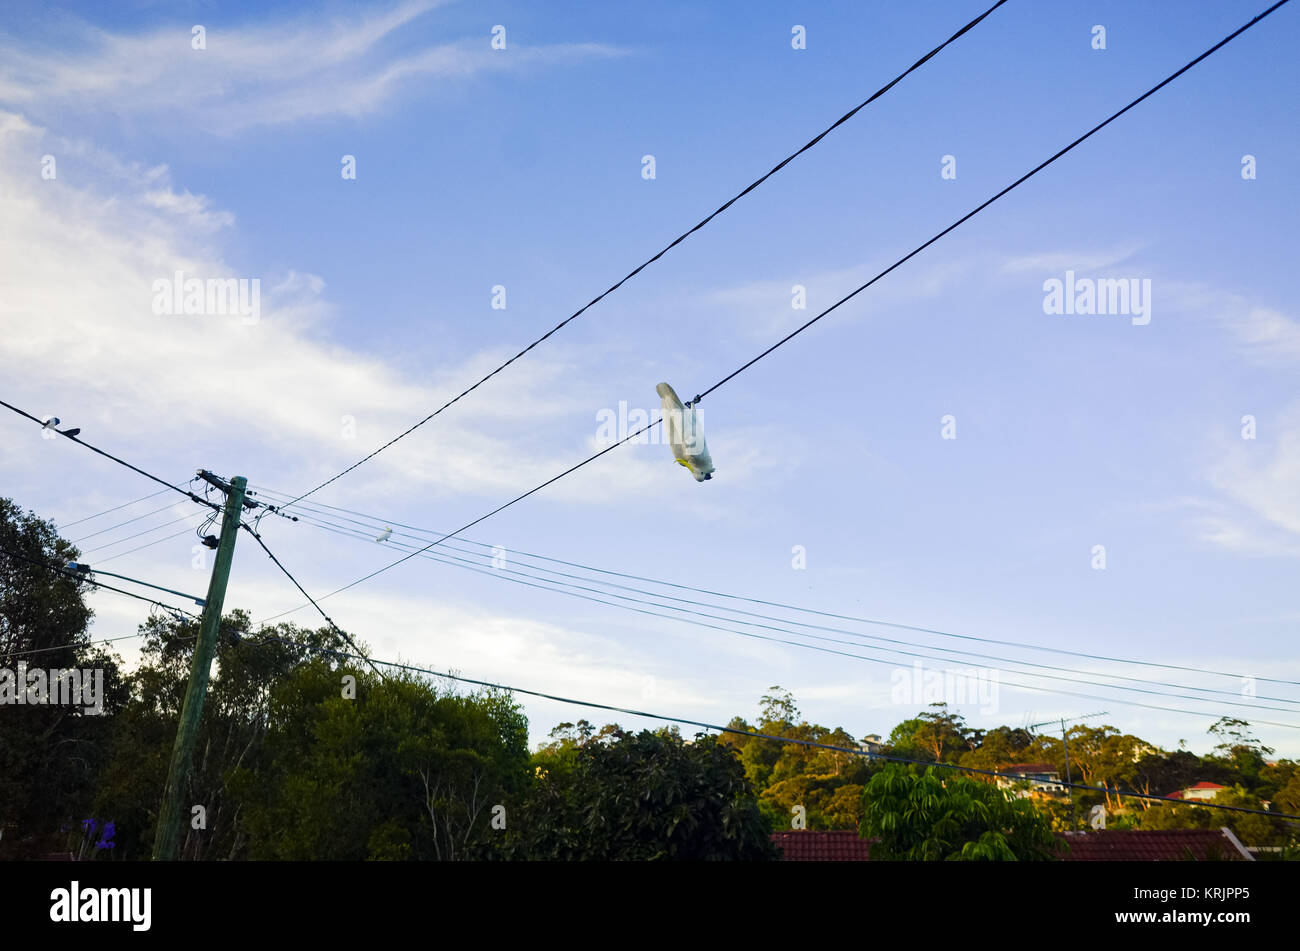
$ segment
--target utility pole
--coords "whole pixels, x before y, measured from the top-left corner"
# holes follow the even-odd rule
[[[232,564],[235,542],[241,522],[247,479],[237,476],[227,483],[206,470],[199,470],[198,475],[227,494],[215,563],[201,620],[199,636],[194,651],[191,671],[173,748],[169,771],[156,829],[153,856],[153,861],[175,861],[179,856],[184,794],[188,787],[193,755],[210,675],[210,669],[217,642],[225,594]]]
[[[1063,748],[1067,773],[1067,792],[1071,814],[1071,825],[1075,825],[1075,805],[1073,791],[1072,775],[1069,757],[1066,718],[1059,719],[1062,732]],[[1107,710],[1071,719],[1069,722],[1074,723],[1093,718],[1108,715]],[[1028,729],[1031,733],[1035,728],[1057,721],[1045,721],[1029,725]]]

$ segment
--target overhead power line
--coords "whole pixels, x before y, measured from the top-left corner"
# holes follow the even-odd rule
[[[711,603],[679,598],[625,585],[620,585],[529,564],[521,563],[522,567],[583,581],[587,581],[649,596],[723,611],[797,627],[843,634],[858,638],[987,660],[1076,674],[1085,674],[1091,677],[1104,677],[1136,683],[1241,698],[1241,693],[1107,673],[1086,671],[966,650],[961,650],[884,637],[863,632],[814,624],[750,612]],[[679,612],[692,616],[743,624],[798,636],[844,644],[857,643],[836,638],[823,638],[796,630],[748,621],[741,618],[722,617],[655,601],[621,595],[564,581],[558,581],[512,568],[494,566],[489,570],[486,563],[448,554],[443,559],[431,553],[425,553],[422,557],[455,567],[471,570],[501,580],[525,584],[510,575],[533,579],[544,583],[527,585],[623,609],[627,606],[576,593],[582,591]],[[358,530],[314,519],[304,513],[301,520],[316,527],[359,541],[374,541],[369,535]],[[486,554],[471,552],[446,544],[443,551],[458,552],[485,559],[491,558]],[[1280,701],[1284,703],[1300,704],[1300,700],[1282,697],[1260,696],[1253,699]],[[1233,702],[1249,709],[1272,709],[1286,712],[1286,708],[1269,707],[1246,703]],[[1094,680],[1078,681],[1119,689],[1132,689],[1108,684],[1099,684]],[[388,543],[403,548],[415,547],[390,539]],[[282,617],[290,611],[268,617],[262,623]],[[1160,695],[1195,699],[1182,694],[1165,694],[1155,691]],[[670,615],[654,614],[654,616],[682,620]],[[1030,671],[1019,671],[1036,676],[1050,676],[1034,674]],[[927,655],[925,659],[938,659]]]
[[[72,571],[87,574],[99,574],[117,578],[168,593],[188,598],[195,604],[202,607],[205,600],[188,593],[147,582],[95,568],[88,564],[82,563],[69,563],[67,568]]]
[[[694,402],[710,394],[776,350],[826,316],[944,237],[1066,154],[1243,33],[1290,0],[1279,1],[1161,81],[1044,161],[876,275],[779,340],[771,346],[702,392]]]
[[[547,584],[539,584],[506,576],[518,574],[528,578],[538,578],[509,568],[491,569],[475,566],[464,559],[443,558],[427,552],[421,557],[514,583],[562,594],[629,611],[738,635],[888,666],[897,669],[899,662],[811,644],[699,621],[693,618],[704,618],[735,624],[741,624],[819,641],[829,642],[887,654],[895,654],[924,660],[941,661],[946,659],[914,651],[859,643],[775,626],[719,616],[651,601],[598,591],[590,588],[542,579]],[[1100,683],[1092,677],[1113,675],[1100,674],[1082,678],[993,667],[987,669],[1115,690],[1122,690],[1154,696],[1218,703],[1253,711],[1298,712],[1290,708],[1189,696],[1184,693],[1172,693],[1118,684]],[[1095,699],[1107,699],[1114,702],[1200,717],[1217,718],[1222,711],[1200,711],[1149,704],[1118,698],[1106,698],[1088,694],[1073,693],[1073,695]],[[679,612],[689,616],[683,617],[609,601],[577,591],[593,591],[604,596]],[[999,685],[1055,693],[1072,693],[1057,688],[1000,679]],[[953,653],[942,648],[883,638],[873,638],[905,646]],[[1258,723],[1300,730],[1300,725],[1254,719]],[[1015,664],[1028,664],[1026,662],[1003,658],[991,658],[986,655],[972,654],[972,656]],[[1159,684],[1181,690],[1203,691],[1199,688],[1175,684]],[[1049,669],[1088,674],[1088,672],[1053,667]],[[872,637],[858,632],[842,631],[864,637]],[[277,615],[259,622],[263,624],[282,615]],[[1298,702],[1282,698],[1273,698],[1289,703]],[[781,621],[788,624],[798,622]]]
[[[137,631],[137,633],[83,642],[72,642],[50,647],[30,649],[19,651],[0,651],[0,655],[7,658],[68,649],[72,647],[88,647],[102,644],[106,644],[148,636],[149,631]],[[178,635],[176,640],[190,640],[195,639],[196,635]]]
[[[61,532],[75,525],[83,523],[131,506],[156,497],[163,494],[167,490],[163,489],[131,502],[125,503],[95,514],[59,526]]]
[[[349,473],[410,434],[495,376],[566,326],[692,235],[703,228],[739,200],[755,190],[796,158],[811,149],[830,133],[853,117],[982,21],[1008,0],[998,0],[992,6],[963,26],[951,36],[795,151],[776,164],[773,168],[729,199],[711,213],[667,244],[663,248],[534,341],[418,422],[360,460],[288,503],[284,508],[292,506]]]
[[[748,603],[783,609],[821,617],[915,632],[985,644],[992,644],[1076,657],[1091,660],[1228,677],[1238,681],[1245,675],[1190,666],[1144,661],[967,634],[958,634],[932,628],[822,611],[792,604],[748,597],[592,566],[511,548],[507,550],[512,558],[527,558],[610,576]],[[440,531],[407,525],[396,521],[318,502],[309,502],[304,504],[308,513],[302,519],[309,522],[314,515],[320,528],[329,523],[341,531],[348,531],[347,527],[326,521],[333,518],[361,526],[372,532],[395,526],[430,535],[442,535]],[[552,570],[539,565],[524,564],[528,568],[553,574],[690,604],[707,604],[700,602],[597,579],[586,579],[574,574]],[[808,624],[718,605],[708,605],[733,613],[824,630],[867,637],[872,636],[833,627]],[[1103,674],[1108,677],[1226,695],[1240,696],[1240,692],[1213,690],[1115,674]],[[1300,686],[1300,682],[1252,675],[1255,681]],[[490,556],[443,543],[444,549],[484,558]],[[489,549],[496,547],[483,542],[460,538],[463,543]],[[1016,659],[1015,663],[1061,670],[1070,670]],[[360,516],[364,521],[316,510],[330,510]],[[394,530],[393,535],[424,541],[420,536]],[[950,651],[977,657],[988,657],[992,655],[968,651]],[[297,608],[275,615],[268,621],[310,606],[304,604]],[[1288,698],[1261,696],[1257,698],[1300,703]],[[289,495],[269,488],[258,488],[274,496]],[[873,639],[909,644],[913,642],[877,638]],[[950,652],[939,646],[930,649]],[[411,547],[395,542],[401,547]]]
[[[874,277],[726,376],[697,396],[693,403],[713,392],[845,303],[1049,166],[1115,120],[1227,44],[1290,0],[1279,0],[1269,8],[1139,96],[952,224],[911,251]],[[545,488],[659,425],[663,421],[660,417],[566,469],[550,479],[519,495],[435,541],[322,596],[320,600],[331,597],[384,573],[448,539],[456,536]],[[317,490],[313,489],[295,501],[301,500]]]
[[[308,600],[332,629],[346,640],[358,654],[364,658],[364,654],[349,635],[338,626],[323,610],[319,605],[280,561],[263,541],[261,535],[251,526],[246,523],[241,522],[240,526],[250,534],[276,566]],[[375,665],[371,663],[372,668],[379,677],[384,676]]]
[[[159,538],[123,552],[118,553],[105,558],[96,559],[98,564],[105,564],[125,556],[183,536],[191,534],[191,528],[187,527],[179,532]]]
[[[273,640],[346,659],[362,660],[413,673],[419,673],[494,690],[535,697],[571,705],[620,713],[666,722],[682,724],[735,735],[850,754],[889,762],[947,769],[998,778],[1024,781],[1024,777],[992,770],[939,762],[930,762],[846,747],[743,730],[733,727],[562,696],[524,688],[490,682],[392,661],[374,661],[369,658],[302,643],[271,635],[263,635],[258,639]],[[1188,800],[1110,789],[1116,795],[1152,801],[1166,801],[1181,805],[1192,805],[1260,815],[1283,820],[1300,820],[1300,816],[1197,800]],[[1084,784],[1058,781],[1059,785],[1098,793],[1099,788]]]
[[[104,450],[98,448],[71,434],[51,428],[50,431],[118,464],[135,472],[202,505],[220,511],[220,507],[214,503],[142,469]],[[45,421],[7,402],[0,400],[0,405],[29,420],[42,428],[46,428]]]
[[[107,542],[82,551],[83,555],[107,549],[182,522],[186,522],[195,517],[203,518],[200,514],[191,512],[176,518],[158,524],[112,541]],[[187,530],[178,534],[186,534],[190,529]]]
[[[85,541],[127,525],[171,509],[175,503],[169,503],[162,507],[105,528],[79,538],[70,540],[71,544],[79,546]]]
[[[80,572],[71,571],[65,568],[52,565],[30,557],[20,552],[0,547],[0,552],[30,564],[90,585],[130,597],[156,606],[177,614],[184,615],[193,619],[198,620],[198,616],[168,604],[87,578]]]

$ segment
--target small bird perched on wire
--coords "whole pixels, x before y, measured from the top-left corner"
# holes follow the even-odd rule
[[[58,430],[56,426],[60,425],[61,421],[58,417],[50,417],[42,423],[42,430],[52,430],[68,437],[75,437],[81,432],[80,428],[71,428],[67,430]],[[42,437],[45,438],[54,438],[52,437]]]
[[[374,540],[381,543],[387,541],[391,536],[393,531],[391,527],[385,527],[379,536]]]
[[[669,444],[676,462],[687,468],[698,482],[710,480],[715,469],[711,459],[694,404],[683,405],[673,388],[667,382],[660,382],[656,388],[662,402],[664,424],[667,431]]]

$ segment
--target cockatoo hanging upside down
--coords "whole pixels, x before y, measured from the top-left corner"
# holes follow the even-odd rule
[[[664,424],[667,431],[669,444],[676,462],[687,468],[699,483],[711,479],[714,468],[699,421],[696,408],[692,405],[684,406],[671,386],[665,382],[660,382],[656,388],[662,402]]]

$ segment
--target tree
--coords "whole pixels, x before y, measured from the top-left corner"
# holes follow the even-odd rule
[[[543,860],[751,860],[777,857],[743,768],[728,745],[703,734],[688,744],[673,730],[645,731],[635,734],[620,730],[578,748],[572,770],[548,770],[546,753],[533,758],[538,767],[528,788],[507,805],[508,825],[500,855],[505,858]]]
[[[104,761],[113,715],[126,699],[127,691],[120,669],[120,658],[90,644],[88,628],[93,613],[83,598],[88,584],[43,566],[61,566],[78,557],[77,549],[59,537],[54,525],[18,508],[9,499],[0,499],[0,584],[0,669],[8,690],[28,692],[27,671],[79,670],[102,679],[102,712],[86,714],[84,706],[49,702],[0,705],[0,857],[29,857],[60,846],[59,826],[66,826],[76,835],[91,812],[97,777]]]
[[[1141,814],[1140,825],[1141,829],[1215,829],[1227,826],[1246,846],[1272,846],[1294,841],[1294,833],[1280,820],[1257,814],[1220,810],[1201,805],[1165,803],[1154,806]],[[1212,802],[1217,804],[1259,810],[1264,808],[1260,800],[1239,785],[1218,791]]]
[[[513,699],[491,691],[464,696],[436,689],[431,682],[411,675],[383,678],[357,671],[355,697],[340,690],[341,671],[318,659],[303,664],[274,689],[264,757],[257,772],[240,768],[230,777],[230,794],[243,812],[251,859],[371,859],[454,860],[484,856],[492,846],[491,809],[525,784],[528,762],[526,723]]]
[[[958,713],[949,712],[946,703],[931,703],[931,709],[899,724],[891,733],[888,744],[897,754],[910,757],[919,753],[936,762],[945,762],[945,754],[952,754],[971,749],[972,731],[967,728],[963,717]]]
[[[735,717],[727,724],[731,729],[800,741],[796,743],[724,732],[717,742],[737,751],[748,781],[758,795],[759,806],[770,830],[790,829],[793,807],[802,806],[808,829],[856,829],[860,820],[860,790],[876,767],[871,760],[857,752],[859,743],[844,728],[833,729],[801,719],[792,694],[775,685],[761,701],[761,724],[754,729],[743,718]]]
[[[1035,738],[1025,729],[1000,726],[971,738],[977,740],[974,748],[962,754],[957,760],[963,765],[981,769],[996,770],[1012,763],[1025,762],[1024,755]]]
[[[350,651],[346,641],[330,628],[310,630],[287,624],[264,628],[253,637],[248,613],[235,609],[222,618],[211,676],[184,802],[203,807],[203,829],[186,822],[180,855],[186,860],[247,858],[248,830],[241,824],[239,806],[228,793],[228,777],[235,771],[258,772],[266,762],[265,739],[274,719],[272,702],[275,691],[303,663],[321,658],[321,651]],[[130,698],[114,718],[106,760],[95,789],[95,814],[116,819],[117,857],[144,857],[151,853],[159,803],[166,776],[198,630],[196,621],[153,617],[140,627],[144,635],[141,662],[127,680]]]
[[[1187,787],[1198,781],[1203,770],[1200,758],[1184,749],[1169,753],[1159,752],[1142,756],[1135,765],[1133,773],[1133,783],[1136,790],[1146,795],[1166,796],[1171,793]],[[1142,800],[1143,807],[1147,809],[1155,807],[1150,800]]]
[[[771,733],[775,730],[794,725],[799,714],[793,695],[785,689],[775,685],[769,688],[771,692],[761,698],[760,710],[761,716],[761,732]]]
[[[890,763],[870,780],[863,795],[863,813],[860,835],[878,840],[872,846],[871,859],[902,861],[939,861],[1047,860],[1056,857],[1061,843],[1051,831],[1050,822],[1026,799],[1013,799],[996,787],[931,767],[921,770]]]
[[[1253,784],[1265,763],[1266,757],[1274,752],[1273,748],[1265,746],[1253,736],[1248,721],[1225,716],[1214,723],[1207,732],[1219,741],[1214,748],[1216,753],[1240,773],[1242,777]]]

